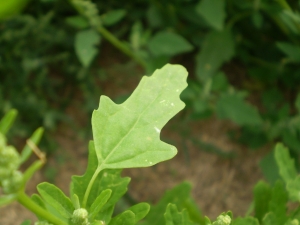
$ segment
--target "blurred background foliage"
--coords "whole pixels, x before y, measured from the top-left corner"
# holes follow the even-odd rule
[[[99,60],[115,56],[100,54],[103,46],[110,44],[148,74],[167,63],[180,63],[187,67],[190,73],[188,89],[183,93],[182,98],[187,104],[187,110],[182,116],[182,121],[200,120],[215,116],[219,119],[230,120],[240,128],[229,133],[232,139],[256,149],[270,142],[281,141],[289,147],[293,156],[297,159],[300,153],[300,1],[296,0],[161,0],[126,1],[49,0],[13,1],[0,0],[0,113],[3,114],[13,107],[19,111],[21,118],[13,133],[23,137],[28,136],[33,130],[42,125],[49,131],[54,131],[59,121],[68,121],[64,111],[74,99],[78,98],[78,92],[82,93],[85,102],[84,109],[87,113],[96,107],[101,90],[98,84],[105,80],[112,82],[99,65]],[[267,177],[272,180],[274,175],[270,166],[274,164],[274,157],[271,153],[262,160],[261,167]],[[185,130],[182,134],[198,143],[189,131]],[[200,141],[200,145],[206,144]]]

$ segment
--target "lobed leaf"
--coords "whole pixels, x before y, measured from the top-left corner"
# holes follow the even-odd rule
[[[201,0],[196,6],[196,12],[204,18],[210,26],[217,30],[221,30],[223,29],[226,15],[225,8],[225,1],[223,0]]]
[[[179,35],[178,34],[164,31],[161,31],[155,35],[149,40],[148,47],[151,53],[156,56],[173,56],[178,54],[187,52],[192,51],[193,47],[186,39]]]
[[[170,119],[183,108],[185,104],[180,100],[179,96],[181,92],[187,85],[186,81],[187,73],[184,67],[177,65],[172,65],[168,64],[161,69],[155,71],[151,77],[143,77],[140,83],[131,96],[122,104],[118,105],[114,103],[106,96],[101,96],[100,101],[99,109],[93,112],[92,121],[92,126],[96,153],[101,169],[110,168],[118,169],[119,168],[146,167],[151,166],[162,161],[169,159],[176,155],[177,151],[175,147],[163,142],[159,138],[161,129],[166,123]]]
[[[107,224],[109,225],[134,225],[135,223],[135,215],[132,211],[128,210],[115,217]]]
[[[186,210],[181,211],[183,212],[178,212],[177,207],[175,204],[169,204],[167,207],[166,213],[164,215],[166,223],[166,225],[191,225],[195,224],[193,223],[189,220],[189,218],[188,214]]]
[[[288,181],[287,185],[286,187],[289,194],[289,196],[290,200],[295,201],[296,201],[300,202],[300,178],[299,176],[293,180]]]
[[[227,29],[222,30],[224,31],[213,31],[207,34],[203,43],[201,51],[197,54],[196,59],[196,75],[200,81],[205,81],[214,75],[222,64],[230,60],[234,55],[234,40],[231,33],[231,30]]]
[[[278,143],[275,148],[275,157],[277,164],[279,168],[279,173],[284,181],[287,183],[292,180],[294,180],[297,176],[297,171],[295,167],[294,160],[290,157],[288,149],[282,144],[280,143]]]
[[[148,213],[150,209],[150,205],[147,203],[141,203],[137,204],[133,206],[128,209],[129,210],[135,214],[135,223],[136,223],[140,220],[144,218]]]
[[[45,201],[47,203],[54,208],[56,212],[65,218],[70,218],[73,213],[74,209],[74,207],[70,199],[67,197],[65,195],[59,188],[54,185],[49,183],[44,182],[37,185],[37,189],[39,193]]]
[[[75,51],[77,56],[84,67],[88,67],[92,62],[92,61],[97,54],[98,54],[98,50],[95,46],[99,44],[101,39],[99,33],[92,29],[80,31],[76,34],[75,39]]]

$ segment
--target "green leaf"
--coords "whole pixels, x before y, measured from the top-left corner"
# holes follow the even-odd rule
[[[29,139],[33,144],[37,146],[39,143],[41,139],[44,132],[44,129],[40,127],[36,130],[34,132],[30,138]],[[20,158],[20,164],[24,163],[30,156],[33,151],[28,144],[26,144],[21,153]]]
[[[1,120],[0,123],[0,133],[4,134],[5,135],[11,127],[16,118],[17,114],[18,114],[17,110],[13,109],[11,109],[11,110],[7,112]]]
[[[92,61],[98,53],[98,48],[95,46],[99,44],[101,39],[99,33],[92,29],[88,30],[79,31],[76,35],[75,38],[75,51],[77,55],[77,56],[84,67],[88,67],[91,63]]]
[[[262,181],[261,181],[257,183],[254,188],[254,205],[255,217],[260,221],[262,221],[262,219],[269,209],[269,203],[271,196],[271,189],[269,185]]]
[[[277,221],[276,215],[272,212],[270,212],[266,214],[263,219],[262,222],[263,225],[283,225],[278,222],[280,221]]]
[[[185,204],[190,198],[191,185],[186,182],[184,182],[179,185],[168,191],[165,194],[158,203],[154,206],[152,206],[149,213],[144,220],[145,221],[145,225],[159,225],[164,224],[165,219],[164,218],[163,213],[166,209],[169,203],[175,204],[179,210],[181,210],[185,208]]]
[[[166,225],[191,225],[195,224],[193,223],[189,220],[189,218],[188,214],[186,210],[181,211],[183,212],[178,212],[177,207],[175,204],[169,204],[167,207],[166,213],[164,215],[166,223]]]
[[[88,210],[95,200],[103,190],[108,189],[112,189],[112,194],[110,198],[101,211],[105,211],[108,208],[113,206],[121,197],[121,196],[125,194],[127,190],[127,186],[130,180],[128,177],[124,178],[120,177],[121,170],[103,170],[95,179],[94,184],[92,188],[88,199],[86,205],[84,205]],[[88,166],[86,172],[83,176],[73,176],[71,186],[71,195],[76,193],[82,206],[84,195],[89,183],[93,176],[98,165],[98,162],[94,146],[94,142],[90,141],[89,145],[89,149]]]
[[[295,201],[296,201],[300,202],[300,177],[298,176],[297,178],[293,180],[289,180],[286,187],[289,194],[289,196],[290,200]]]
[[[287,210],[286,205],[288,201],[288,195],[285,189],[285,187],[282,181],[278,180],[275,184],[271,191],[271,196],[269,204],[269,211],[273,212],[276,217],[276,222],[277,220],[278,224],[284,224],[284,223],[287,219],[286,212]]]
[[[284,181],[287,183],[290,181],[294,180],[297,176],[297,171],[295,167],[294,160],[290,157],[288,149],[282,144],[280,143],[278,143],[275,148],[275,157],[277,164],[279,168],[279,173]]]
[[[138,221],[143,219],[148,213],[150,209],[150,205],[147,203],[141,203],[137,204],[133,206],[128,209],[129,210],[135,214],[135,223],[139,222]]]
[[[110,221],[108,225],[134,225],[135,223],[135,214],[132,212],[128,210],[115,217]]]
[[[22,222],[21,225],[31,225],[31,221],[30,220],[26,220]]]
[[[279,170],[279,168],[276,163],[274,154],[275,154],[273,150],[272,152],[271,152],[263,157],[259,163],[259,165],[264,175],[268,182],[272,185],[274,185],[277,180],[280,179]]]
[[[147,167],[171,158],[176,155],[177,151],[175,147],[159,140],[161,128],[177,113],[186,105],[180,100],[179,96],[182,90],[187,86],[186,81],[187,73],[184,67],[177,65],[172,65],[168,64],[161,69],[155,71],[151,77],[143,77],[139,85],[128,99],[122,104],[118,105],[114,103],[106,96],[101,96],[100,101],[99,109],[93,112],[92,121],[92,126],[96,152],[99,163],[99,168],[120,168]]]
[[[217,116],[221,119],[229,119],[236,123],[237,124],[242,126],[245,125],[253,126],[261,124],[262,120],[259,114],[257,109],[253,106],[249,104],[239,96],[236,94],[223,94],[219,99],[217,102],[216,106],[216,110]]]
[[[276,44],[277,48],[278,48],[285,54],[293,61],[296,62],[300,62],[300,46],[291,44],[289,43],[281,42],[277,42]]]
[[[239,218],[235,219],[232,223],[232,225],[259,225],[259,223],[257,219],[252,217],[246,217],[244,218]]]
[[[196,12],[204,18],[211,27],[219,31],[223,29],[226,15],[225,8],[225,0],[201,0],[196,6]]]
[[[203,43],[201,50],[196,57],[196,75],[200,81],[205,81],[215,74],[216,72],[223,63],[230,60],[234,55],[234,40],[231,33],[230,29],[226,29],[220,32],[218,31],[213,31],[207,34]]]
[[[32,200],[38,205],[42,208],[45,209],[51,213],[55,215],[57,215],[57,212],[54,212],[52,207],[49,208],[49,204],[45,203],[42,198],[38,195],[37,194],[33,194],[31,197]],[[36,215],[39,220],[42,221],[46,219],[40,216]],[[48,205],[48,209],[47,207]]]
[[[84,29],[89,27],[89,23],[87,19],[85,17],[81,16],[77,15],[79,16],[75,16],[67,17],[65,20],[65,22],[69,25],[74,27],[78,29]]]
[[[73,205],[70,199],[67,197],[65,195],[59,188],[54,185],[49,183],[44,182],[37,185],[37,189],[39,193],[45,201],[46,202],[54,208],[62,217],[66,218],[70,218],[73,213],[74,209]]]
[[[106,13],[102,15],[101,16],[102,22],[104,26],[110,26],[115,24],[121,20],[127,13],[127,11],[123,9],[116,9],[118,10],[113,10]]]
[[[89,212],[89,217],[92,221],[94,218],[99,212],[105,204],[106,204],[112,193],[113,192],[109,189],[102,191],[101,193],[95,200],[91,206]]]
[[[156,34],[149,40],[148,47],[151,53],[156,56],[172,56],[183,53],[193,50],[193,46],[185,39],[181,36],[175,33],[168,32],[164,31],[162,31]]]

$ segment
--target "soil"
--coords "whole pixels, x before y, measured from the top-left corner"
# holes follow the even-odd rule
[[[162,132],[163,139],[177,146],[178,150],[177,156],[171,160],[159,164],[149,168],[127,169],[122,174],[132,178],[129,188],[129,195],[138,202],[143,201],[156,203],[165,191],[184,181],[189,181],[193,185],[192,195],[203,213],[213,219],[224,211],[232,210],[235,216],[241,216],[245,214],[252,200],[252,190],[256,182],[263,178],[259,168],[258,163],[267,150],[263,149],[252,151],[243,146],[231,141],[227,135],[228,130],[237,128],[231,123],[227,121],[221,121],[214,118],[203,121],[194,121],[190,123],[183,124],[178,115]],[[87,162],[87,146],[89,138],[77,132],[81,127],[90,128],[88,116],[77,108],[78,102],[74,100],[74,104],[65,112],[77,124],[78,130],[66,124],[61,124],[53,136],[59,146],[55,154],[48,159],[47,166],[42,170],[36,173],[27,188],[27,194],[36,193],[36,185],[43,181],[48,180],[52,181],[66,193],[68,193],[71,176],[75,174],[84,174]],[[137,68],[132,63],[105,68],[109,78],[102,86],[102,93],[113,98],[131,92],[138,82],[141,76],[133,76],[142,72]],[[36,217],[17,203],[12,204],[0,209],[0,225],[14,225],[19,224],[26,219],[36,221]],[[222,151],[235,153],[235,157],[228,158],[209,152],[198,146],[188,138],[183,138],[181,132],[181,126],[188,127],[195,138],[219,147]],[[133,73],[124,80],[124,67],[132,69]],[[116,62],[104,62],[105,65],[116,65]]]

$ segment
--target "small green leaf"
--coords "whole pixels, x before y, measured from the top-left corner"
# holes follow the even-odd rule
[[[29,139],[33,144],[37,146],[39,143],[41,139],[44,132],[44,129],[40,127],[36,130],[34,132],[30,138]],[[24,163],[30,156],[33,151],[29,145],[27,144],[26,144],[21,153],[20,158],[20,164]]]
[[[223,29],[226,15],[225,8],[225,0],[201,0],[196,6],[196,12],[204,18],[211,27],[219,31]]]
[[[107,96],[101,96],[100,101],[99,109],[94,111],[92,117],[92,126],[96,152],[100,168],[121,168],[144,167],[152,166],[159,162],[172,158],[177,152],[175,147],[163,142],[159,139],[161,129],[171,118],[183,108],[185,104],[180,100],[179,96],[183,89],[187,86],[186,81],[187,73],[184,67],[177,65],[172,65],[168,64],[161,69],[155,71],[151,77],[143,77],[139,85],[128,99],[123,103],[119,105],[115,104]]]
[[[284,53],[292,60],[295,62],[300,62],[300,46],[291,44],[289,43],[281,42],[277,42],[276,44],[277,48],[278,48]]]
[[[21,225],[31,225],[31,221],[30,220],[26,220],[22,222]]]
[[[266,214],[263,219],[262,222],[263,225],[282,225],[277,219],[275,214],[272,212],[270,212]]]
[[[43,182],[44,183],[40,183],[37,187],[37,189],[39,193],[45,201],[46,202],[54,208],[61,216],[65,218],[69,218],[72,216],[74,209],[73,205],[70,199],[67,197],[65,195],[59,188],[54,185],[49,183]]]
[[[145,225],[159,225],[164,224],[165,219],[164,218],[163,213],[166,209],[169,203],[175,204],[179,210],[181,210],[185,208],[185,204],[190,198],[191,185],[187,182],[183,182],[172,189],[166,192],[159,202],[154,206],[152,206],[149,213],[144,220],[145,221]]]
[[[262,121],[257,109],[253,106],[249,104],[239,96],[236,94],[223,94],[219,99],[217,102],[216,106],[216,110],[217,116],[221,119],[229,119],[236,123],[237,124],[242,126],[245,125],[251,126],[260,125]]]
[[[71,200],[73,205],[75,209],[75,210],[81,208],[80,206],[79,197],[75,194],[74,193],[71,197]]]
[[[135,214],[132,212],[128,210],[115,217],[110,221],[108,225],[134,225],[135,223]]]
[[[117,9],[108,12],[102,15],[101,16],[102,22],[104,26],[110,26],[115,24],[121,20],[127,13],[127,11],[123,9]]]
[[[111,195],[112,191],[109,189],[102,191],[101,193],[95,200],[91,206],[89,212],[89,217],[92,221],[96,215],[97,215],[104,205],[105,204],[106,204]]]
[[[239,218],[235,219],[232,223],[232,225],[259,225],[259,223],[257,219],[252,217],[246,217],[244,218]]]
[[[288,201],[288,194],[285,189],[283,182],[280,180],[278,180],[275,184],[271,191],[271,196],[269,204],[269,211],[274,213],[278,222],[278,224],[284,224],[284,223],[287,219],[286,212],[287,210],[286,205]]]
[[[164,215],[166,223],[166,225],[191,225],[195,224],[191,222],[189,218],[188,214],[186,210],[181,211],[183,212],[178,212],[177,207],[175,204],[169,204],[167,207],[166,213]]]
[[[300,202],[300,178],[299,176],[293,180],[289,180],[286,187],[289,194],[289,196],[290,200],[295,201],[296,201]]]
[[[98,32],[92,29],[80,31],[76,34],[75,39],[75,51],[77,55],[77,56],[84,67],[88,67],[91,63],[92,61],[98,53],[98,49],[96,47],[100,42],[101,38]]]
[[[78,29],[84,29],[89,27],[89,23],[87,19],[85,17],[81,16],[70,16],[72,17],[67,17],[65,21],[68,25],[72,26]]]
[[[208,33],[203,43],[201,50],[196,57],[196,75],[200,81],[205,81],[215,74],[216,72],[223,63],[229,61],[233,57],[234,53],[234,40],[231,33],[230,29],[226,29],[220,32],[215,31]],[[220,1],[222,0],[217,0]]]
[[[7,112],[1,120],[0,123],[0,133],[4,134],[5,135],[11,127],[16,118],[17,114],[18,114],[17,110],[13,109],[11,109],[11,110]]]
[[[147,203],[140,203],[138,204],[137,204],[129,208],[128,210],[132,211],[135,215],[135,223],[136,223],[144,218],[148,213],[150,209],[150,205]]]
[[[275,157],[277,164],[279,168],[279,172],[283,180],[287,183],[290,181],[294,180],[297,176],[297,171],[295,167],[294,160],[290,157],[288,149],[282,144],[280,143],[278,143],[275,148]]]
[[[172,56],[183,53],[193,50],[193,46],[185,39],[181,36],[175,33],[168,32],[164,31],[162,31],[156,34],[149,40],[148,47],[151,53],[156,56]]]
[[[257,183],[254,188],[254,205],[255,217],[260,221],[262,221],[262,219],[269,209],[269,203],[271,196],[271,189],[269,185],[264,182],[261,181]]]

